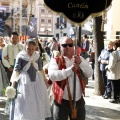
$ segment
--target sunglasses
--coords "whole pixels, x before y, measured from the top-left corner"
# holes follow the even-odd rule
[[[73,43],[68,43],[70,44],[61,44],[62,47],[66,48],[68,46],[69,47],[73,47]]]

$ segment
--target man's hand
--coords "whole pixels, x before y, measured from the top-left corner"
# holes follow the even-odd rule
[[[75,72],[79,69],[79,65],[75,63],[72,65],[72,71]]]
[[[79,64],[82,62],[79,56],[73,56],[74,58],[74,62],[72,66],[73,73],[74,72],[76,72],[79,68]]]
[[[8,55],[3,57],[5,58],[4,59],[8,60],[9,59]]]
[[[82,62],[79,56],[75,55],[74,57],[73,55],[74,61],[74,63],[79,64]]]
[[[14,69],[10,67],[10,68],[7,69],[12,72],[13,70]]]

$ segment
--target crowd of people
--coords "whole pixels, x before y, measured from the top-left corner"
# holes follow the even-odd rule
[[[94,79],[94,71],[95,57],[94,44],[93,40],[89,42],[87,35],[84,35],[82,39],[82,44],[78,42],[77,47],[77,52],[75,55],[75,48],[74,41],[72,38],[65,36],[58,40],[53,37],[47,40],[42,41],[42,39],[34,38],[30,38],[26,41],[19,42],[18,33],[14,32],[11,35],[10,41],[6,44],[1,36],[0,41],[0,72],[1,76],[0,80],[1,84],[0,89],[1,93],[2,89],[8,85],[13,86],[20,93],[14,98],[10,104],[9,110],[10,120],[27,120],[25,119],[32,120],[67,120],[69,116],[70,120],[76,119],[77,120],[85,120],[85,114],[86,116],[85,107],[84,95],[85,93],[85,87],[87,79],[92,76],[93,81]],[[99,63],[100,61],[104,85],[105,85],[105,90],[103,98],[106,99],[113,97],[112,103],[116,103],[119,98],[120,80],[119,68],[120,62],[119,64],[120,54],[119,52],[120,48],[120,42],[116,41],[114,42],[110,41],[108,45],[107,49],[103,49],[98,59]],[[45,66],[44,66],[42,57],[45,52],[49,58],[49,63]],[[52,91],[52,103],[51,105],[48,90],[51,85]],[[74,90],[73,83],[74,78],[76,81],[76,90]],[[76,106],[72,105],[74,100],[76,102]],[[76,94],[75,99],[74,97],[73,89]],[[32,114],[30,111],[33,110]]]
[[[90,77],[92,75],[93,71],[88,61],[87,61],[82,57],[74,54],[74,43],[72,39],[68,37],[64,37],[59,40],[59,42],[53,37],[43,43],[43,41],[36,38],[30,38],[26,41],[19,42],[18,32],[12,32],[9,43],[5,43],[2,37],[0,39],[0,45],[1,49],[0,54],[0,67],[1,75],[1,79],[2,89],[8,85],[14,87],[21,94],[17,94],[15,98],[12,99],[12,102],[10,102],[10,107],[8,107],[9,111],[10,120],[23,120],[27,119],[32,120],[59,120],[64,119],[62,120],[67,120],[69,115],[70,119],[76,118],[78,120],[80,119],[85,120],[85,104],[83,96],[85,87],[84,83],[82,79],[86,77]],[[75,111],[76,111],[76,116],[73,115],[73,108],[69,109],[70,108],[69,101],[69,94],[71,94],[71,100],[73,100],[73,92],[72,94],[73,86],[73,79],[76,72],[76,82],[79,83],[75,92],[77,93],[75,100],[77,104]],[[49,63],[48,71],[49,81],[45,75],[45,71],[43,71],[43,66],[42,55],[45,51],[48,56],[50,60]],[[50,85],[50,80],[52,84],[53,96],[54,94],[52,106],[50,102],[47,90]],[[60,113],[63,112],[65,106],[68,110],[67,112],[65,109],[65,116]],[[67,92],[67,87],[69,84],[69,92]],[[56,92],[56,91],[57,89],[60,89]],[[82,111],[82,116],[80,115]],[[33,111],[32,113],[29,111]],[[58,65],[61,64],[61,66]]]

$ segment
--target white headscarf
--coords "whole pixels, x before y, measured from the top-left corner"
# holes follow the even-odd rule
[[[31,55],[33,56],[29,56],[25,50],[24,50],[20,52],[17,57],[18,57],[24,60],[28,61],[28,63],[24,66],[23,70],[26,71],[28,70],[31,64],[36,68],[37,71],[38,69],[38,65],[35,61],[40,57],[39,53],[36,51]]]

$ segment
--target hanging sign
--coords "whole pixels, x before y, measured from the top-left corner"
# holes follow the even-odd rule
[[[44,0],[45,7],[46,6],[47,6],[49,10],[50,10],[58,14],[59,14],[59,13],[72,22],[80,25],[87,20],[90,16],[94,17],[95,16],[100,16],[102,12],[106,10],[111,4],[112,2],[112,0]]]

